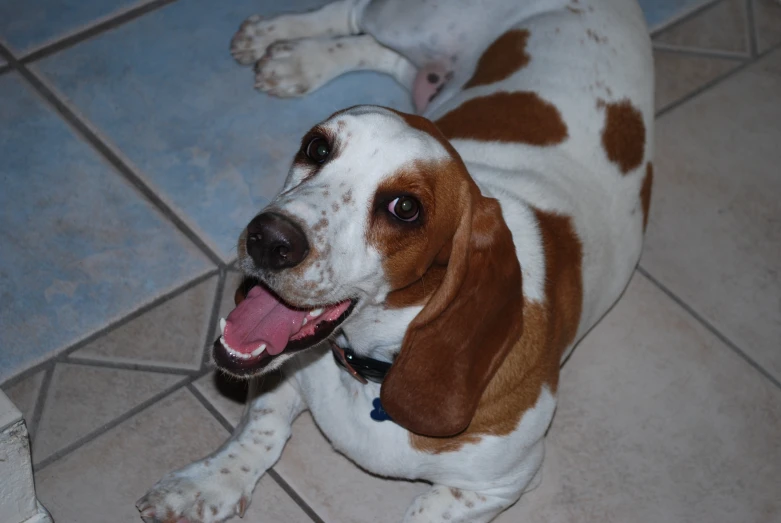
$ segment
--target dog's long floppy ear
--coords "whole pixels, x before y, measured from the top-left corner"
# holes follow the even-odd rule
[[[453,436],[466,429],[473,417],[484,390],[521,334],[523,297],[520,268],[511,234],[505,222],[498,201],[481,196],[476,186],[471,184],[469,201],[452,241],[446,273],[442,283],[409,326],[404,338],[401,351],[384,381],[381,390],[381,404],[394,421],[414,433],[435,437]]]

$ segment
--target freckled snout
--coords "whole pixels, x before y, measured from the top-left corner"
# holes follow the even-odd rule
[[[246,246],[247,252],[259,269],[276,271],[297,266],[305,259],[309,252],[309,246],[305,235],[298,225],[282,215],[271,212],[267,212],[258,215],[247,225],[247,237]]]

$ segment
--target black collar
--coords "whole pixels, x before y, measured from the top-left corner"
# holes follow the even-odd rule
[[[336,362],[350,374],[364,385],[370,381],[381,384],[390,369],[392,364],[387,362],[371,358],[364,357],[356,355],[351,349],[344,349],[340,347],[334,342],[329,339]]]

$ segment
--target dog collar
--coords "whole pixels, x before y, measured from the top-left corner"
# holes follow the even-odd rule
[[[329,340],[336,362],[352,376],[363,384],[367,384],[370,381],[381,384],[393,364],[387,362],[371,358],[356,355],[351,349],[345,349],[340,347],[334,342]]]

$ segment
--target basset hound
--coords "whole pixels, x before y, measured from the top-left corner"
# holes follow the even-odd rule
[[[239,266],[247,278],[236,294],[237,308],[223,321],[213,354],[218,367],[236,376],[253,377],[280,367],[284,377],[276,387],[252,398],[233,437],[211,456],[164,477],[137,504],[145,522],[213,523],[244,513],[258,479],[279,459],[295,418],[307,409],[335,448],[375,475],[430,481],[433,487],[410,503],[404,522],[489,522],[539,482],[545,434],[554,414],[560,366],[575,345],[618,299],[638,262],[649,209],[653,171],[653,68],[649,35],[635,0],[340,0],[312,12],[246,20],[232,41],[232,54],[242,64],[255,64],[256,88],[277,96],[302,96],[347,71],[370,69],[388,73],[410,90],[419,114],[406,114],[382,107],[358,106],[338,112],[306,133],[281,193],[249,223],[238,243]]]

